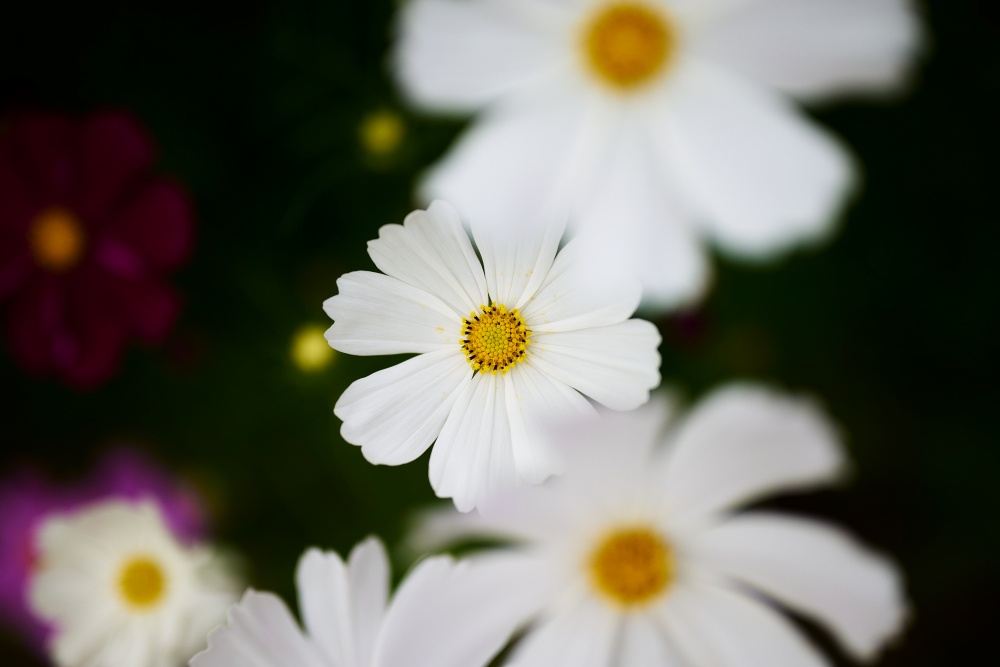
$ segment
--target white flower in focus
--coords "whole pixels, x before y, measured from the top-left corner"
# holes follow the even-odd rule
[[[652,323],[628,318],[639,304],[640,286],[630,280],[596,280],[592,265],[580,261],[578,244],[571,243],[556,255],[563,227],[550,224],[526,235],[474,233],[484,263],[478,259],[456,211],[445,202],[436,202],[426,211],[414,211],[402,225],[386,225],[369,245],[369,254],[383,274],[362,271],[346,274],[338,280],[339,293],[323,305],[334,322],[325,336],[337,351],[361,355],[417,353],[415,357],[353,383],[338,400],[334,412],[344,421],[341,432],[346,441],[361,446],[364,457],[375,464],[398,465],[415,460],[436,440],[430,459],[430,481],[439,497],[452,497],[458,508],[466,512],[496,490],[524,481],[535,484],[559,470],[562,462],[540,436],[539,426],[547,420],[595,414],[585,395],[615,410],[631,410],[647,401],[650,389],[659,384],[659,335]]]
[[[508,557],[518,570],[508,583],[508,590],[537,586],[535,621],[515,651],[512,661],[518,667],[684,666],[689,667],[818,667],[830,664],[792,623],[774,608],[775,602],[822,626],[856,659],[869,660],[900,630],[907,612],[898,569],[840,529],[822,522],[771,511],[736,509],[769,495],[826,484],[838,477],[844,466],[842,451],[830,423],[809,403],[749,385],[734,385],[715,392],[670,430],[663,447],[661,432],[670,415],[665,404],[657,400],[632,413],[607,416],[598,428],[583,432],[571,428],[564,436],[579,456],[567,473],[543,486],[524,488],[481,509],[481,515],[442,511],[428,515],[414,536],[423,548],[472,535],[515,540],[518,546],[482,552],[494,563]]]
[[[50,651],[53,662],[61,667],[179,667],[204,646],[208,632],[225,618],[225,609],[238,598],[239,588],[219,559],[201,547],[186,547],[178,543],[164,523],[155,505],[149,503],[135,504],[114,500],[91,505],[81,511],[45,520],[38,532],[38,566],[30,584],[30,603],[36,614],[56,627]]]
[[[827,234],[852,182],[852,162],[836,140],[810,120],[794,104],[849,93],[876,93],[900,88],[920,43],[920,24],[909,0],[410,0],[402,10],[393,64],[398,80],[412,103],[428,110],[480,114],[452,151],[432,169],[422,187],[424,197],[448,199],[472,219],[504,225],[532,216],[538,208],[569,212],[576,231],[592,231],[597,237],[592,252],[615,271],[635,268],[644,284],[646,298],[667,306],[697,296],[708,278],[702,243],[710,240],[736,256],[764,257]]]
[[[208,649],[191,660],[191,667],[394,667],[432,666],[437,667],[482,667],[504,646],[525,611],[526,598],[515,593],[504,595],[497,585],[507,581],[506,565],[456,563],[447,557],[428,558],[416,566],[402,583],[390,604],[388,600],[389,567],[382,543],[370,538],[353,549],[347,564],[335,553],[309,549],[300,560],[296,578],[304,631],[300,629],[291,613],[278,596],[249,590],[240,603],[230,609],[228,626],[211,633]]]

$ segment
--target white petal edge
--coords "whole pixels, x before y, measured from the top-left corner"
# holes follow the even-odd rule
[[[726,385],[704,398],[688,413],[672,436],[661,471],[663,500],[671,509],[675,521],[703,521],[716,514],[774,493],[812,488],[832,482],[843,473],[846,463],[837,432],[825,414],[809,400],[784,394],[763,386],[748,383]]]
[[[643,320],[634,319],[614,325],[571,331],[539,334],[533,337],[529,347],[529,363],[536,365],[540,370],[610,408],[616,410],[632,410],[648,401],[650,391],[660,384],[660,357],[658,350],[661,338],[655,326]]]
[[[326,339],[333,348],[341,352],[358,355],[376,355],[429,352],[442,349],[449,345],[458,346],[461,323],[452,309],[431,294],[389,276],[372,272],[359,271],[343,275],[337,280],[338,294],[326,300],[323,305],[325,312],[335,321],[326,333]]]
[[[230,608],[228,625],[214,630],[208,637],[208,648],[190,660],[191,667],[232,667],[237,664],[243,667],[286,667],[291,664],[306,667],[330,667],[317,650],[302,634],[284,602],[274,595],[248,590],[240,603]]]
[[[472,374],[471,368],[457,348],[423,354],[356,381],[347,388],[335,405],[334,412],[344,422],[340,432],[346,441],[362,447],[362,452],[368,461],[375,464],[398,465],[410,462],[420,456],[438,436],[463,386],[467,384]]]
[[[862,545],[842,529],[813,520],[766,512],[752,512],[735,516],[706,531],[691,547],[704,565],[755,589],[826,626],[856,660],[871,661],[885,644],[901,631],[908,613],[900,570],[890,561]]]
[[[447,304],[460,319],[487,301],[487,290],[482,268],[460,219],[458,211],[449,202],[435,201],[425,210],[418,210],[409,214],[402,225],[385,225],[379,229],[379,238],[368,242],[369,255],[382,272],[429,293]]]

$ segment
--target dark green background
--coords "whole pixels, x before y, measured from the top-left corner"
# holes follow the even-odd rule
[[[384,65],[394,3],[357,1],[243,3],[238,10],[186,1],[166,3],[92,2],[67,5],[7,3],[0,15],[0,110],[29,107],[84,113],[106,107],[130,108],[149,128],[160,148],[160,169],[187,184],[198,206],[198,239],[193,260],[174,280],[186,297],[186,310],[169,343],[159,350],[130,349],[120,375],[97,391],[83,394],[22,376],[4,353],[0,359],[2,475],[19,463],[35,461],[59,476],[80,475],[104,446],[134,441],[203,485],[214,507],[219,538],[245,554],[252,583],[292,598],[292,573],[297,556],[310,544],[344,550],[370,532],[397,543],[410,509],[431,499],[425,460],[400,468],[373,467],[339,437],[332,406],[348,383],[395,360],[343,356],[318,376],[302,374],[288,360],[290,337],[301,324],[327,322],[320,306],[343,271],[371,268],[364,246],[382,224],[399,222],[410,209],[413,176],[443,152],[461,125],[408,114],[406,143],[390,160],[371,160],[360,149],[356,128],[366,113],[384,107],[401,109]],[[952,665],[976,659],[997,628],[998,508],[998,311],[997,250],[1000,245],[1000,192],[996,162],[1000,149],[1000,21],[995,1],[937,0],[925,3],[934,45],[914,94],[895,104],[847,104],[815,114],[847,140],[865,167],[867,186],[848,211],[841,232],[828,246],[761,268],[717,260],[716,283],[700,314],[683,319],[663,319],[663,376],[693,398],[729,378],[756,378],[820,396],[847,433],[858,473],[843,489],[771,503],[841,521],[869,542],[894,553],[905,569],[917,613],[904,641],[881,665]],[[35,664],[11,642],[0,639],[4,666]]]

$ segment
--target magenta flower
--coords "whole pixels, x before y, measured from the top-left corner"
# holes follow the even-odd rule
[[[55,375],[76,387],[94,387],[109,378],[118,366],[125,343],[133,337],[151,345],[160,342],[170,330],[179,310],[179,298],[164,279],[190,255],[193,226],[192,211],[184,191],[178,184],[150,175],[154,152],[151,140],[129,115],[111,112],[96,114],[81,121],[54,115],[33,115],[16,118],[0,140],[0,301],[6,302],[6,336],[16,360],[28,372],[37,375]]]
[[[69,484],[59,485],[53,483],[35,470],[25,469],[0,482],[0,622],[25,640],[26,644],[43,655],[49,628],[31,614],[25,598],[28,579],[35,560],[34,532],[44,519],[54,514],[76,510],[90,503],[111,498],[119,498],[136,501],[151,500],[156,503],[173,533],[185,541],[195,541],[206,534],[206,514],[203,500],[191,486],[170,474],[136,451],[123,448],[111,451],[102,458],[86,478]]]

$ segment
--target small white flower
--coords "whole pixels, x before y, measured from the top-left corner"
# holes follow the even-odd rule
[[[863,547],[841,529],[817,521],[765,510],[735,511],[767,495],[826,484],[838,477],[844,467],[843,454],[830,424],[812,404],[749,385],[734,385],[712,394],[669,432],[665,447],[655,447],[670,410],[658,400],[630,414],[608,415],[599,428],[565,434],[579,456],[565,475],[542,486],[521,489],[474,514],[462,515],[451,511],[429,514],[415,538],[424,546],[475,535],[515,540],[520,546],[483,552],[494,564],[506,557],[516,571],[507,589],[538,589],[533,625],[515,651],[513,663],[520,667],[686,666],[691,667],[819,667],[829,664],[810,642],[769,603],[774,601],[825,627],[854,658],[869,659],[900,629],[907,613],[898,570],[884,558]]]
[[[238,587],[217,558],[203,548],[181,546],[165,525],[155,505],[150,503],[134,504],[115,500],[94,504],[78,512],[45,520],[38,532],[38,568],[30,584],[30,602],[35,613],[56,627],[51,649],[53,661],[61,667],[179,667],[204,646],[210,629],[225,619],[225,609],[238,598]]]
[[[191,667],[400,667],[482,667],[504,646],[524,611],[526,597],[514,591],[502,596],[496,584],[506,581],[505,565],[457,563],[446,557],[427,558],[415,567],[388,603],[389,567],[382,543],[371,538],[355,547],[346,563],[335,553],[309,549],[300,560],[296,578],[300,609],[305,632],[299,628],[285,604],[273,594],[248,591],[241,602],[230,609],[228,626],[211,633],[208,649],[191,660]]]
[[[659,384],[659,335],[652,323],[628,318],[639,304],[640,286],[633,282],[595,281],[592,266],[580,262],[577,244],[571,243],[556,255],[563,227],[549,224],[536,235],[475,234],[483,262],[479,261],[455,209],[443,202],[435,202],[427,211],[414,211],[402,225],[386,225],[368,247],[373,261],[386,275],[370,272],[352,272],[338,279],[339,294],[325,301],[324,308],[334,322],[325,336],[337,351],[362,355],[418,353],[415,357],[353,383],[338,400],[334,413],[344,421],[341,432],[346,441],[361,446],[364,456],[374,464],[399,465],[416,459],[436,440],[430,459],[430,481],[439,497],[452,497],[458,508],[466,512],[495,490],[523,481],[535,484],[560,469],[561,461],[538,435],[538,423],[568,415],[593,415],[593,408],[581,393],[615,410],[631,410],[649,400],[649,390]]]
[[[447,157],[432,169],[421,190],[426,197],[450,200],[469,217],[506,225],[545,207],[571,212],[576,231],[593,230],[600,240],[594,247],[616,270],[634,266],[644,283],[645,296],[667,306],[697,295],[708,278],[702,243],[709,240],[742,257],[764,257],[827,234],[852,180],[851,161],[835,139],[813,123],[793,103],[848,93],[871,93],[899,88],[920,42],[920,26],[909,0],[410,0],[402,10],[393,64],[402,88],[414,104],[432,110],[481,114]]]

